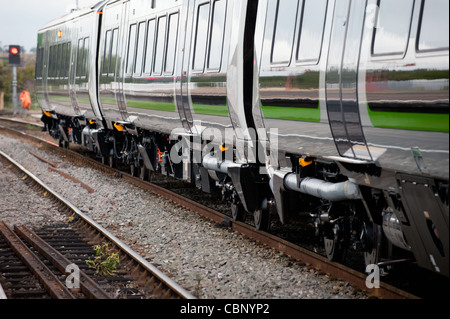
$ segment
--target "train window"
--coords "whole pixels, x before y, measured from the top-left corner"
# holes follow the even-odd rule
[[[127,67],[126,69],[128,74],[132,73],[134,66],[133,60],[135,56],[136,44],[136,24],[134,24],[130,26],[129,37],[128,51],[127,56],[128,56],[127,63]]]
[[[427,0],[422,2],[421,15],[421,20],[417,45],[417,50],[420,51],[443,50],[449,50],[449,0]]]
[[[319,61],[322,45],[326,15],[327,11],[328,0],[305,0],[303,5],[301,23],[299,38],[299,42],[297,50],[297,62],[307,62],[316,63]]]
[[[78,77],[82,76],[83,72],[83,64],[84,46],[84,39],[79,39],[78,42],[77,62],[76,75]]]
[[[84,40],[84,47],[83,62],[82,66],[83,66],[82,72],[82,76],[86,76],[87,74],[88,67],[89,61],[88,56],[89,58],[89,37],[86,37]]]
[[[52,53],[51,57],[52,61],[51,76],[54,77],[56,76],[57,64],[57,45],[53,45],[52,48]]]
[[[57,77],[58,75],[58,69],[59,67],[58,62],[59,49],[58,45],[55,45],[54,48],[54,56],[53,73],[53,77]]]
[[[58,67],[59,69],[58,60],[58,53],[59,55],[58,45],[55,45],[54,48],[54,57],[53,72],[53,76],[56,77],[58,76]]]
[[[40,50],[41,50],[40,56],[41,54],[40,63],[41,67],[38,69],[40,69],[39,74],[41,78],[43,75],[44,66],[45,62],[44,64],[45,56],[45,50],[46,52],[45,48],[41,48]],[[48,67],[47,65],[47,69],[48,71]]]
[[[165,45],[166,33],[166,22],[167,18],[168,17],[164,16],[158,19],[158,25],[157,36],[156,45],[154,66],[154,70],[155,74],[161,75],[162,71],[164,54]]]
[[[394,1],[390,0],[379,0],[379,11],[377,24],[374,33],[374,37],[372,47],[372,55],[403,55],[406,50],[409,38],[410,29],[414,0],[398,0]]]
[[[138,29],[137,48],[135,64],[134,73],[138,75],[140,75],[142,71],[144,53],[145,41],[146,26],[146,22],[141,22]]]
[[[52,73],[52,77],[56,77],[57,73],[57,57],[58,59],[57,53],[57,49],[58,49],[57,45],[54,45],[53,48],[53,58]]]
[[[56,77],[60,77],[61,70],[62,54],[62,44],[58,44],[57,46],[56,59]]]
[[[50,46],[49,51],[49,57],[48,76],[51,77],[52,77],[54,56],[53,55],[54,50],[53,46]]]
[[[108,72],[110,76],[113,76],[115,73],[116,63],[117,57],[118,37],[119,29],[117,28],[113,30],[112,42],[112,46],[110,59],[110,63],[109,70]]]
[[[54,50],[53,54],[54,58],[53,65],[53,71],[52,73],[53,77],[57,77],[58,69],[58,45],[54,45]]]
[[[225,25],[226,9],[226,0],[219,0],[215,2],[214,0],[212,17],[213,17],[212,23],[212,27],[210,35],[209,54],[207,66],[208,66],[208,69],[219,70],[221,66],[223,48],[224,34]]]
[[[68,77],[67,76],[67,66],[69,63],[70,56],[68,50],[69,43],[67,42],[63,44],[62,48],[62,52],[63,56],[62,55],[61,76],[64,78]]]
[[[60,69],[59,74],[60,78],[64,78],[65,76],[66,55],[66,47],[67,43],[63,43],[62,45],[61,43],[60,58]]]
[[[50,46],[49,49],[49,54],[47,70],[47,77],[50,77],[51,76],[52,60],[52,46]]]
[[[58,49],[57,45],[54,45],[53,48],[53,61],[52,76],[55,77],[56,77],[57,73],[57,61],[58,55],[57,57],[58,50],[56,49]]]
[[[110,65],[111,44],[111,30],[108,30],[106,33],[105,40],[104,57],[103,62],[103,66],[102,73],[104,74],[108,74]]]
[[[45,56],[45,50],[46,52],[45,48],[41,48],[40,51],[41,51],[40,56],[40,67],[39,76],[42,77],[43,75],[44,66],[45,62],[44,64]]]
[[[66,62],[64,72],[64,77],[68,79],[70,67],[71,51],[71,43],[69,42],[67,43],[66,44]]]
[[[155,19],[148,21],[147,43],[146,41],[146,54],[145,58],[144,73],[148,74],[151,73],[154,51],[155,31],[156,23]]]
[[[43,47],[42,50],[42,60],[41,58],[42,71],[44,70],[45,58],[45,53],[46,51]],[[49,67],[47,62],[47,74],[48,72],[48,67]],[[43,74],[40,75],[43,76]],[[47,75],[48,77],[48,74]]]
[[[298,4],[298,0],[278,0],[275,28],[273,38],[273,43],[271,59],[271,63],[282,64],[288,64],[291,60],[297,16]]]
[[[169,24],[168,37],[167,50],[166,54],[165,73],[173,74],[175,61],[177,43],[178,27],[178,19],[179,21],[178,13],[169,16]]]
[[[56,78],[59,77],[60,65],[60,59],[61,53],[60,55],[61,48],[61,44],[55,46],[55,66],[54,75]]]
[[[63,76],[64,60],[64,43],[58,45],[58,77],[62,78]]]
[[[56,70],[55,63],[56,59],[55,52],[56,51],[55,48],[57,47],[53,46],[51,47],[50,56],[50,76],[53,77],[55,76],[55,68]]]
[[[205,59],[206,55],[208,26],[209,19],[210,3],[206,3],[198,6],[197,17],[197,22],[195,36],[194,54],[193,65],[193,70],[198,71],[203,71],[204,67]]]

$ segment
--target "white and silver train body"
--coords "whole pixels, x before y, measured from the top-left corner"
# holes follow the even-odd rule
[[[268,229],[272,211],[284,223],[305,213],[313,217],[317,235],[324,241],[328,257],[339,261],[351,246],[363,250],[367,264],[396,259],[413,259],[422,267],[448,276],[449,84],[448,0],[166,0],[106,0],[88,9],[78,11],[54,21],[39,31],[36,76],[36,90],[51,134],[65,143],[69,141],[85,145],[112,166],[117,161],[130,167],[133,174],[139,172],[144,179],[147,171],[157,171],[190,181],[208,193],[216,188],[231,205],[234,219],[245,220],[247,213],[253,214],[257,228]]]
[[[97,97],[97,64],[96,57],[98,38],[98,29],[100,25],[100,16],[102,4],[100,3],[93,7],[74,12],[50,23],[40,30],[38,36],[38,45],[36,69],[36,91],[39,103],[46,114],[43,118],[49,123],[57,124],[49,129],[54,130],[53,135],[58,136],[62,142],[67,143],[71,141],[81,143],[81,127],[86,125],[86,119],[97,120],[101,123],[102,118]],[[53,122],[48,118],[54,118]],[[73,131],[69,132],[68,128]]]
[[[380,0],[358,1],[260,0],[256,30],[255,59],[259,66],[259,98],[264,121],[255,120],[255,124],[264,123],[264,128],[275,128],[279,131],[276,137],[280,152],[277,162],[269,163],[274,170],[271,183],[281,221],[288,220],[290,212],[295,211],[292,206],[285,206],[291,199],[295,206],[302,202],[288,198],[304,194],[336,202],[360,197],[368,208],[370,219],[383,227],[386,236],[397,246],[412,251],[422,266],[448,275],[448,188],[449,166],[449,50],[447,1]],[[357,184],[359,190],[351,193],[342,182],[324,183],[327,179],[333,182],[335,170],[325,162],[333,162],[350,183]],[[385,199],[384,207],[376,209],[374,200],[379,196]],[[308,165],[311,161],[324,172],[308,172]],[[334,214],[326,214],[328,220]]]

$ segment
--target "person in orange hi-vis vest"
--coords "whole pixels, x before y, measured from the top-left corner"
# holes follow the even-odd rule
[[[20,99],[22,103],[22,107],[25,109],[26,109],[30,110],[31,104],[31,100],[30,93],[28,91],[24,90],[20,95]]]

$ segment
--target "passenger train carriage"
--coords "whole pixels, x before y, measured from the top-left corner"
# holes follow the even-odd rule
[[[349,249],[363,250],[366,264],[388,263],[397,259],[413,259],[419,266],[449,277],[448,198],[449,156],[449,3],[445,0],[251,0],[108,0],[52,21],[39,31],[36,73],[36,92],[50,133],[63,147],[72,142],[86,146],[106,163],[130,166],[130,172],[144,178],[149,171],[158,172],[189,181],[206,192],[219,192],[231,206],[234,220],[245,220],[247,214],[253,214],[256,228],[268,230],[271,216],[286,224],[305,213],[313,219],[317,235],[324,243],[327,256],[333,260],[342,260]]]

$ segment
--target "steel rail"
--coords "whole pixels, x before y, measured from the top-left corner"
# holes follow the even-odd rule
[[[59,252],[46,242],[34,232],[24,226],[14,226],[14,231],[38,251],[42,255],[54,265],[57,269],[63,273],[65,273],[67,268],[72,262],[65,257]],[[80,288],[83,293],[91,299],[112,299],[99,285],[82,271],[79,271],[80,279]]]
[[[17,162],[2,151],[0,151],[0,157],[2,157],[12,164],[30,178],[54,198],[65,205],[69,209],[102,235],[109,240],[123,252],[134,260],[147,271],[151,273],[156,278],[163,283],[182,299],[196,299],[195,297],[165,274],[134,251],[128,246],[107,230],[81,211],[69,201],[48,186]]]
[[[5,293],[1,284],[0,282],[0,300],[4,299],[8,299]]]
[[[32,123],[22,120],[9,118],[0,116],[0,120],[16,123],[20,124],[31,125],[41,128],[45,127],[44,126],[43,124],[37,123]]]
[[[143,181],[126,173],[123,173],[123,178],[128,181],[155,194],[159,195],[181,206],[194,211],[202,216],[207,218],[218,224],[231,224],[231,228],[237,232],[268,246],[312,267],[329,274],[335,278],[349,282],[357,288],[365,292],[371,296],[387,299],[417,299],[418,297],[404,291],[388,284],[381,282],[380,287],[369,290],[366,285],[367,276],[351,268],[338,263],[329,261],[328,259],[273,235],[259,230],[252,226],[242,222],[232,220],[227,216],[210,208],[154,184]]]
[[[46,265],[36,256],[4,222],[0,222],[0,234],[15,253],[29,269],[38,279],[52,297],[56,299],[75,299],[75,298],[66,286],[61,283],[56,275],[52,273]]]

